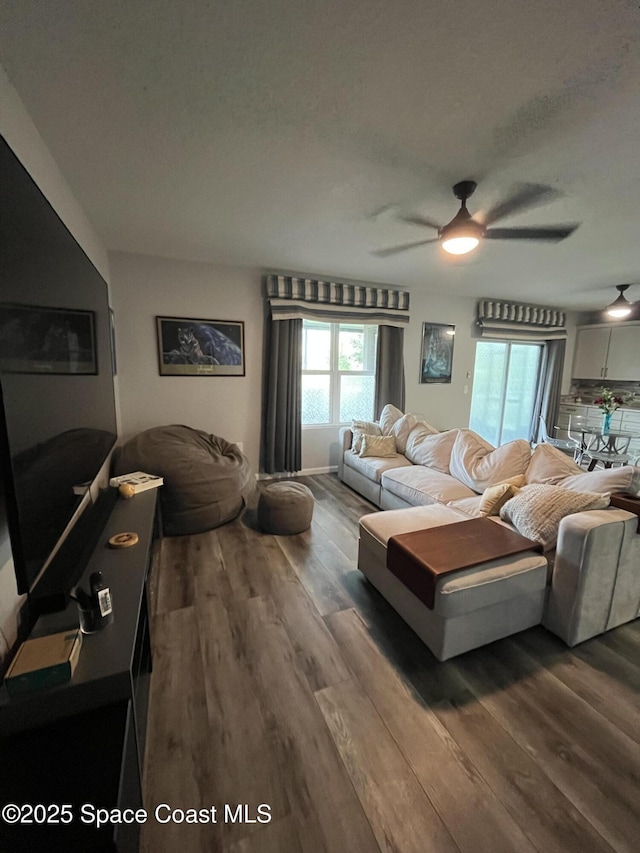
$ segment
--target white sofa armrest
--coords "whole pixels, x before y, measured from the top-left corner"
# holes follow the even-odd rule
[[[351,448],[353,435],[352,431],[350,427],[342,427],[339,432],[338,472],[337,470],[339,479],[343,480],[344,457],[344,453]]]
[[[640,610],[640,574],[636,571],[640,560],[640,536],[637,532],[639,519],[629,512],[612,508],[575,513],[563,519],[560,525],[551,585],[543,625],[572,646],[637,617]]]

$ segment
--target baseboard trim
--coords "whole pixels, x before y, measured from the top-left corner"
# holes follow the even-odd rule
[[[293,473],[276,473],[274,474],[260,473],[255,476],[259,481],[266,480],[275,480],[289,478],[295,476],[308,476],[318,474],[334,473],[338,471],[338,466],[327,466],[323,467],[303,469],[301,471]]]

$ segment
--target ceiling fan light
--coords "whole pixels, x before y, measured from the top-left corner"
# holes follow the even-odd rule
[[[627,316],[631,313],[631,308],[627,302],[624,298],[622,298],[626,305],[618,304],[621,300],[617,300],[606,311],[607,315],[616,319],[621,319]]]
[[[445,238],[442,242],[442,248],[450,254],[459,255],[465,254],[476,248],[479,243],[479,238],[472,236],[452,236],[454,237]]]
[[[628,287],[630,285],[621,285],[616,287],[620,291],[618,297],[605,310],[607,316],[616,319],[622,319],[628,316],[632,310],[632,304],[624,297],[624,292]]]

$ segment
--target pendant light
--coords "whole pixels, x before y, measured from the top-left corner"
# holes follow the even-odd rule
[[[614,319],[622,319],[628,316],[631,312],[632,308],[632,304],[625,298],[624,293],[629,287],[631,285],[625,284],[621,285],[617,285],[616,288],[619,292],[618,298],[605,309],[605,313],[610,317]]]

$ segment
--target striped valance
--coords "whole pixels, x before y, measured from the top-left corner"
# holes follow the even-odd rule
[[[270,304],[272,319],[279,320],[300,318],[334,322],[350,322],[396,326],[404,327],[409,321],[409,293],[405,291],[278,275],[269,275],[267,279],[267,295]]]
[[[521,303],[484,299],[477,302],[477,325],[483,338],[535,341],[542,341],[566,338],[566,316],[565,312],[552,308]]]

